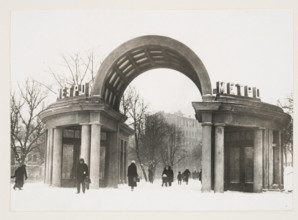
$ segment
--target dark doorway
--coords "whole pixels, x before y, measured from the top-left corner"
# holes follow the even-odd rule
[[[63,130],[63,136],[62,157],[62,171],[61,176],[62,174],[61,183],[62,187],[75,187],[76,185],[76,171],[79,160],[80,151],[81,139],[81,132],[80,127],[68,127]]]
[[[238,191],[249,192],[253,192],[253,172],[254,150],[254,132],[252,129],[232,127],[226,127],[224,140],[225,140],[224,146],[225,150],[225,190]]]

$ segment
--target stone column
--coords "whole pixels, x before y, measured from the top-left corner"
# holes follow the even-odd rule
[[[112,132],[108,133],[108,155],[107,153],[108,159],[108,164],[107,182],[107,186],[110,187],[116,188],[118,186],[119,180],[119,154],[118,147],[119,149],[118,143],[119,145],[118,131],[116,132]],[[141,172],[139,169],[138,172]]]
[[[284,164],[283,161],[283,140],[282,133],[281,131],[277,132],[279,133],[279,146],[280,150],[279,154],[280,152],[279,158],[280,158],[279,162],[280,172],[280,177],[279,175],[280,183],[279,188],[282,189],[284,189],[283,174],[284,174],[283,165]]]
[[[215,178],[214,191],[223,193],[224,191],[224,124],[215,124],[215,169]]]
[[[53,166],[52,181],[52,185],[58,187],[62,186],[61,185],[61,181],[62,157],[62,128],[54,128],[54,133],[53,152]]]
[[[90,176],[91,182],[90,187],[93,189],[98,189],[99,187],[99,182],[100,162],[100,143],[101,125],[99,124],[92,124],[91,127],[91,141],[90,166],[89,168],[90,172]]]
[[[49,168],[48,166],[49,170],[49,184],[52,184],[53,180],[53,151],[54,135],[54,130],[52,127],[50,130],[49,148]],[[61,156],[62,158],[62,155]]]
[[[53,165],[52,156],[52,150],[53,152],[52,146],[53,134],[53,130],[52,128],[48,128],[47,133],[47,144],[46,161],[45,178],[45,183],[47,184],[51,184],[52,176],[52,163]]]
[[[90,139],[91,132],[90,134],[91,126],[92,125],[86,124],[82,124],[81,141],[81,147],[80,158],[83,158],[85,162],[89,167],[90,165],[90,143],[91,137]]]
[[[268,183],[269,185],[269,189],[272,189],[273,184],[274,166],[273,159],[274,161],[273,152],[273,130],[269,129],[268,132],[268,139],[269,145],[268,154],[268,158],[269,162],[268,160],[269,172],[269,176],[268,180],[269,179]]]
[[[269,130],[265,128],[263,136],[264,140],[263,151],[263,185],[264,183],[263,188],[265,189],[269,189]]]
[[[211,191],[211,137],[212,123],[208,122],[203,122],[202,125],[202,138],[203,136],[202,145],[202,192],[207,192]]]
[[[256,192],[262,192],[263,184],[262,186],[263,180],[263,163],[262,165],[263,157],[263,130],[258,128],[258,129],[255,130],[254,135],[254,178],[253,191]]]
[[[49,167],[49,137],[50,139],[49,135],[50,137],[49,133],[50,131],[51,130],[47,129],[47,134],[46,138],[47,137],[46,147],[46,151],[45,166],[45,175],[44,173],[45,177],[44,182],[45,184],[49,184],[49,171],[48,173]]]

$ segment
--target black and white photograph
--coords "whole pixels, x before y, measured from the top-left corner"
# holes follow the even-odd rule
[[[12,212],[69,211],[293,211],[294,178],[293,148],[294,60],[293,56],[294,38],[293,10],[279,9],[169,10],[89,9],[85,10],[15,10],[10,13],[10,162],[9,166],[10,177],[9,205]]]

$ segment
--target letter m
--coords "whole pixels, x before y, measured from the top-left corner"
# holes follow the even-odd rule
[[[226,83],[224,82],[218,82],[216,83],[217,87],[216,85],[217,90],[217,94],[226,94],[227,92]]]

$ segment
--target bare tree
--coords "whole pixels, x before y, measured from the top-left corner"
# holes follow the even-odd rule
[[[65,86],[73,86],[77,84],[82,84],[85,82],[93,82],[95,77],[96,72],[98,69],[102,61],[100,60],[96,61],[93,50],[84,53],[80,52],[68,56],[66,55],[62,55],[62,59],[63,63],[61,70],[59,72],[50,67],[49,67],[48,71],[52,76],[55,82],[54,84],[50,85],[42,82],[36,81],[37,82],[53,93],[57,93],[53,87],[57,87],[61,88]]]
[[[151,168],[154,175],[157,166],[161,161],[165,167],[167,165],[173,166],[177,164],[183,160],[187,156],[186,152],[183,148],[182,143],[184,137],[181,129],[174,124],[171,124],[167,122],[163,115],[159,113],[157,113],[150,115],[146,115],[145,120],[145,132],[141,134],[141,141],[140,150],[142,159],[145,165]]]
[[[166,132],[166,134],[164,137],[164,144],[162,148],[161,149],[161,153],[162,159],[164,166],[167,165],[173,166],[177,164],[187,157],[186,151],[183,149],[182,144],[184,137],[181,129],[174,124],[171,124],[167,123],[165,128]]]
[[[285,162],[287,165],[288,157],[288,153],[290,154],[291,160],[291,166],[293,166],[293,96],[292,92],[289,96],[282,101],[280,100],[278,100],[278,104],[285,112],[291,116],[291,120],[290,122],[284,130],[283,133],[283,143],[285,151],[284,150]]]
[[[166,134],[167,130],[166,129],[166,122],[162,116],[163,115],[157,114],[149,115],[147,114],[145,118],[145,131],[142,135],[141,140],[142,146],[141,144],[142,150],[142,157],[145,165],[151,169],[153,173],[153,177],[155,174],[156,168],[162,159],[160,152],[164,144],[164,138]]]
[[[145,179],[147,182],[147,177],[144,166],[142,158],[141,145],[141,140],[142,134],[144,131],[145,121],[145,117],[148,106],[140,96],[136,90],[136,89],[130,86],[124,94],[121,99],[121,110],[128,118],[128,125],[134,129],[134,139],[133,150],[141,167]]]
[[[202,142],[199,142],[188,152],[187,161],[189,161],[189,164],[192,164],[192,169],[198,171],[201,169],[202,146]]]
[[[42,92],[41,87],[34,82],[27,79],[25,84],[23,88],[19,87],[20,93],[19,97],[14,93],[11,94],[11,110],[10,114],[11,130],[11,148],[14,153],[15,157],[19,164],[23,164],[29,152],[38,149],[39,145],[42,140],[41,136],[42,137],[45,131],[44,125],[38,116],[39,111],[43,109],[43,102],[46,97],[46,93]]]

